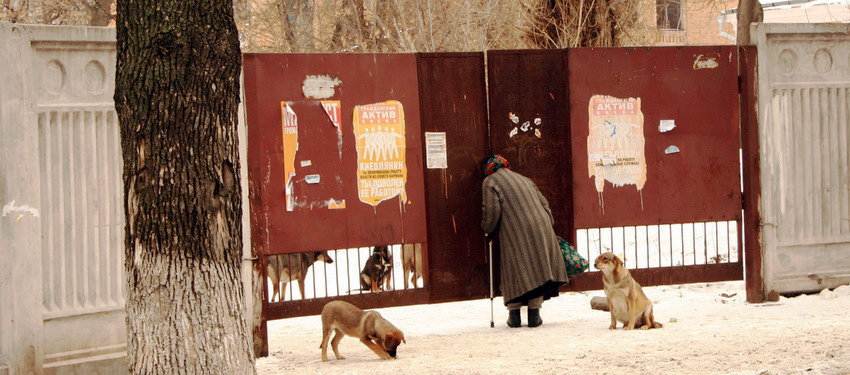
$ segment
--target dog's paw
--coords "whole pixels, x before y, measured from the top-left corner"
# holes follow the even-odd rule
[[[345,360],[346,358],[346,357],[339,355],[341,356],[337,356],[336,359],[339,360]]]
[[[617,329],[616,328],[616,324],[613,324],[609,326],[608,329],[613,330]]]
[[[640,329],[645,330],[647,330],[651,328],[649,325],[645,325],[641,327],[640,328]]]

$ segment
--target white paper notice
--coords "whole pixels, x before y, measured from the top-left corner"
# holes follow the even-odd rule
[[[320,183],[321,177],[320,179],[320,175],[316,174],[312,174],[314,175],[307,175],[305,176],[305,180],[307,184],[316,184]]]
[[[659,132],[663,132],[661,133],[667,132],[672,130],[676,127],[675,122],[675,120],[660,120],[659,128]]]
[[[425,132],[426,154],[426,165],[427,169],[447,169],[447,157],[446,132]]]

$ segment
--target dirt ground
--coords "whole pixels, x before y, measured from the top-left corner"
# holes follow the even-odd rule
[[[545,303],[541,313],[545,323],[540,327],[507,328],[507,313],[500,299],[495,300],[495,328],[490,328],[490,300],[486,300],[380,309],[381,314],[405,333],[407,343],[399,346],[398,359],[383,361],[356,339],[348,337],[340,342],[340,351],[347,359],[322,362],[320,356],[321,324],[318,316],[278,320],[269,323],[270,356],[257,361],[258,374],[509,374],[845,374],[850,374],[850,285],[817,294],[783,298],[777,303],[746,304],[743,281],[643,288],[655,305],[656,319],[665,325],[662,329],[643,331],[608,330],[609,313],[589,309],[590,298],[603,292],[566,293]],[[522,316],[525,325],[526,314],[523,309]]]

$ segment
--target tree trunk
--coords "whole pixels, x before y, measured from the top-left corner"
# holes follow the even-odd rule
[[[127,346],[130,372],[138,374],[246,374],[254,372],[252,350],[240,280],[241,240],[241,212],[237,128],[241,55],[231,0],[191,1],[169,0],[117,0],[117,61],[115,103],[119,121],[124,164],[125,232],[125,271],[127,279]]]
[[[763,21],[763,9],[760,2],[757,0],[739,0],[737,11],[737,34],[736,41],[737,45],[751,45],[752,43],[750,36],[750,24]]]

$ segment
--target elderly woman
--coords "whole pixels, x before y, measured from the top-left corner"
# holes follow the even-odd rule
[[[483,208],[482,229],[491,236],[497,233],[501,250],[501,289],[509,314],[507,325],[514,328],[521,326],[520,306],[528,305],[528,327],[536,327],[541,325],[540,309],[544,300],[558,296],[558,286],[568,283],[563,258],[553,228],[553,217],[547,201],[531,180],[511,170],[506,159],[500,155],[495,155],[487,159],[485,166],[486,177],[483,182]]]

